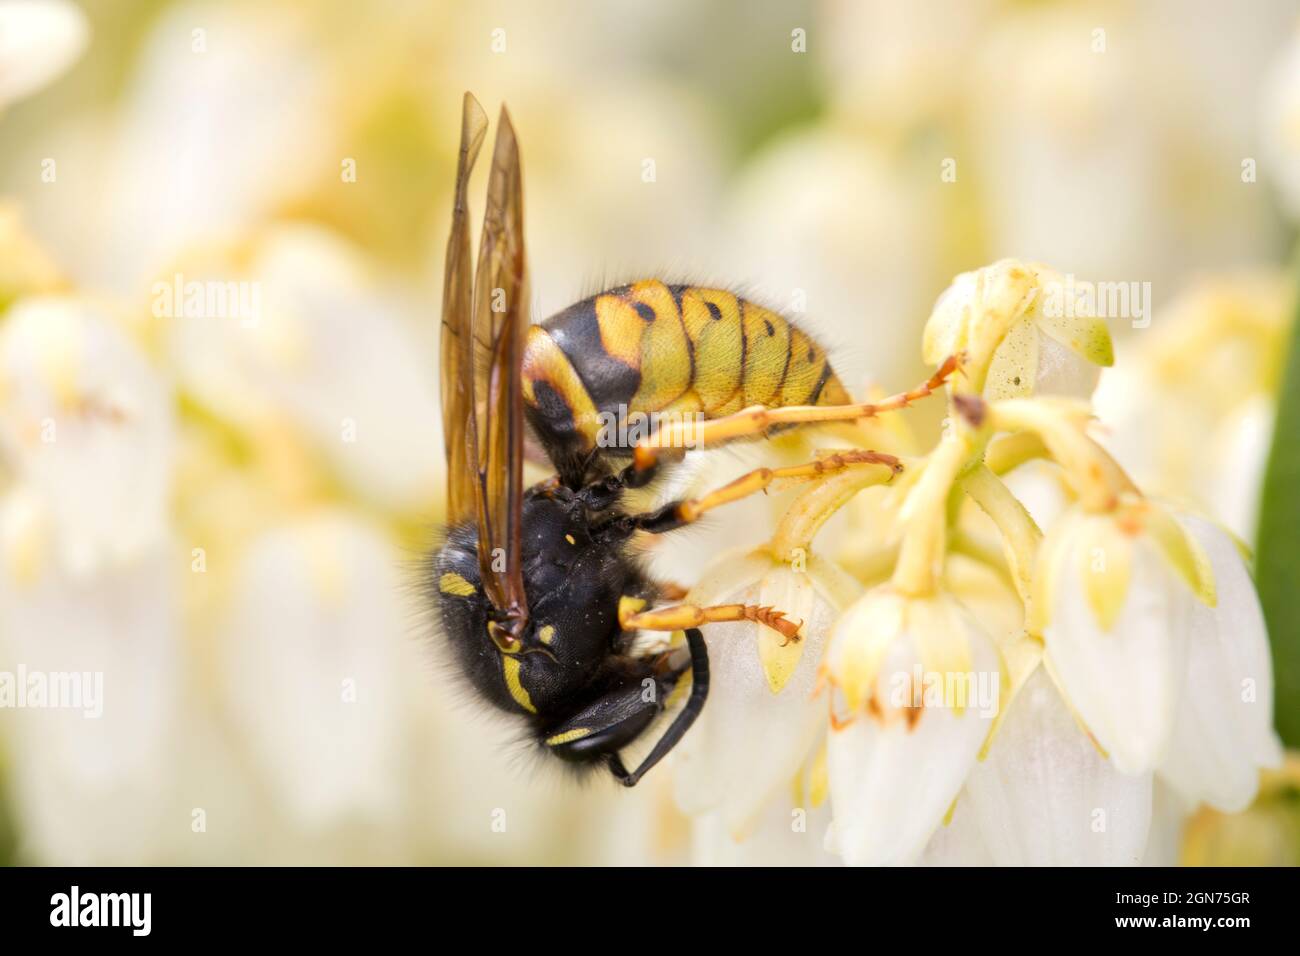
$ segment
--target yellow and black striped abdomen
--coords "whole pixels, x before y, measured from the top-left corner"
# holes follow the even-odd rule
[[[572,459],[589,458],[607,444],[599,439],[612,416],[621,419],[656,413],[700,414],[711,420],[756,404],[770,406],[846,404],[850,399],[831,367],[824,349],[782,316],[724,290],[666,284],[657,280],[646,280],[606,291],[569,307],[529,330],[523,365],[524,397],[530,420],[563,475]],[[608,447],[612,455],[626,454],[631,449]]]

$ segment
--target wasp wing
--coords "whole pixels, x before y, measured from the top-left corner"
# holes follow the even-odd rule
[[[477,467],[472,433],[476,424],[474,395],[473,300],[472,256],[467,195],[468,181],[486,133],[488,117],[475,98],[466,92],[463,102],[461,139],[457,168],[452,226],[446,253],[442,313],[440,369],[444,440],[448,471],[447,522],[454,525],[477,516],[475,475]]]
[[[507,110],[502,109],[497,130],[473,295],[474,394],[478,427],[474,431],[480,568],[487,596],[508,622],[504,628],[517,641],[528,617],[522,572],[522,526],[524,434],[521,364],[528,317],[528,285],[523,234],[521,169],[517,141]]]

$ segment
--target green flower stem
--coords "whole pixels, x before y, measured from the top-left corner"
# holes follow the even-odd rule
[[[1140,494],[1137,488],[1109,454],[1083,431],[1091,415],[1086,406],[1064,399],[1008,399],[993,403],[988,408],[988,424],[999,430],[1014,432],[1026,431],[1039,436],[1050,455],[1064,470],[1086,510],[1099,513],[1113,511],[1123,494]]]
[[[884,465],[871,464],[851,467],[842,472],[814,482],[797,496],[783,515],[769,546],[776,560],[789,561],[796,551],[807,551],[814,537],[829,518],[864,488],[889,482],[894,476],[893,470]],[[910,467],[905,460],[904,468]]]
[[[943,437],[925,464],[923,472],[903,504],[901,515],[904,532],[898,561],[892,580],[895,587],[903,593],[918,596],[930,595],[937,588],[937,574],[946,547],[947,515],[945,505],[949,492],[962,469],[968,464],[972,449],[970,437],[966,430],[954,428]]]
[[[1002,435],[990,442],[983,462],[994,475],[1001,476],[1030,461],[1047,457],[1048,453],[1045,445],[1039,436],[1031,432],[1022,432],[1012,434]]]
[[[1300,607],[1295,594],[1300,578],[1300,388],[1300,317],[1294,326],[1279,397],[1273,442],[1263,481],[1257,538],[1256,575],[1258,589],[1267,624],[1273,656],[1275,685],[1275,716],[1277,729],[1285,744],[1300,748]]]
[[[1023,505],[987,466],[981,465],[969,471],[962,479],[961,487],[992,519],[1002,538],[1015,586],[1025,607],[1028,620],[1032,594],[1032,579],[1035,560],[1042,533]]]

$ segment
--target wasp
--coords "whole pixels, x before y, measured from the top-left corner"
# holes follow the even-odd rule
[[[465,94],[451,229],[446,255],[441,334],[441,397],[448,470],[448,532],[429,562],[428,583],[456,663],[477,693],[497,708],[522,718],[545,750],[572,764],[606,768],[624,785],[633,786],[681,740],[705,706],[709,685],[708,649],[699,628],[713,622],[754,620],[798,641],[801,627],[774,608],[743,605],[658,605],[675,591],[646,575],[632,546],[636,534],[668,534],[715,508],[765,489],[776,479],[812,477],[865,463],[900,468],[893,456],[865,450],[843,452],[802,465],[756,470],[701,498],[675,501],[639,514],[623,505],[626,490],[643,487],[684,454],[685,445],[712,446],[802,424],[854,420],[903,406],[939,388],[953,367],[949,363],[921,387],[873,404],[853,404],[818,343],[783,317],[727,291],[646,280],[601,292],[535,325],[530,324],[519,146],[504,106],[497,127],[477,262],[472,272],[467,183],[489,125],[481,105]],[[629,771],[619,755],[663,714],[675,690],[687,700],[636,768]],[[610,416],[669,412],[630,448],[601,440]],[[526,489],[523,479],[525,430],[530,428],[556,475]],[[638,630],[684,633],[686,647],[643,656],[633,649]]]

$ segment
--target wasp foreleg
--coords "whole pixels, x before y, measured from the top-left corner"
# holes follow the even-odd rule
[[[623,480],[628,487],[636,487],[641,474],[653,473],[662,459],[679,459],[687,448],[715,446],[731,440],[758,437],[778,426],[822,423],[862,419],[904,408],[938,390],[960,366],[960,358],[951,355],[928,380],[915,388],[875,402],[828,406],[812,405],[770,408],[762,405],[751,406],[734,414],[706,421],[677,421],[657,430],[635,447],[632,464],[625,471],[632,473]]]
[[[632,605],[625,604],[620,607],[619,620],[624,630],[676,631],[712,623],[751,621],[763,624],[780,633],[788,641],[799,641],[802,622],[789,621],[778,609],[755,605],[737,604],[702,606],[684,604],[648,611],[634,611]]]

